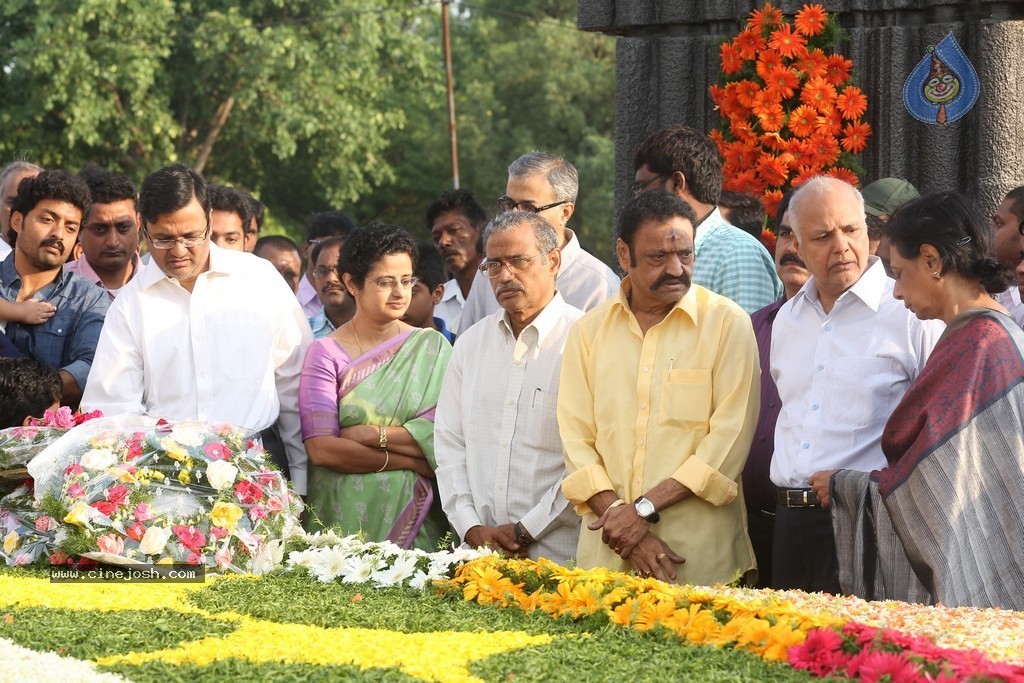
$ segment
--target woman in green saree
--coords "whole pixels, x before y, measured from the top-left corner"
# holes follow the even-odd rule
[[[356,303],[356,314],[329,336],[315,341],[306,354],[300,387],[299,402],[304,444],[310,460],[306,526],[310,530],[335,526],[347,534],[361,533],[370,541],[390,540],[403,547],[432,550],[449,529],[435,494],[433,436],[434,411],[452,346],[436,330],[414,328],[401,321],[411,297],[416,246],[409,234],[396,226],[373,223],[350,234],[342,249],[337,268],[344,284]]]

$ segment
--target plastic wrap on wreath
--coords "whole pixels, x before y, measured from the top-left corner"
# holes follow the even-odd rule
[[[68,428],[40,426],[29,426],[25,427],[16,427],[0,430],[0,495],[6,495],[19,486],[28,475],[27,464],[38,454],[69,430]]]
[[[269,461],[257,435],[224,423],[168,422],[139,414],[92,420],[68,432],[31,462],[28,469],[35,480],[36,508],[62,524],[54,533],[61,558],[79,556],[110,563],[201,563],[211,570],[256,573],[267,571],[280,564],[284,538],[295,529],[302,504]]]

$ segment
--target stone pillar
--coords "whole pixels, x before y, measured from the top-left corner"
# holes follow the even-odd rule
[[[842,52],[855,62],[855,81],[870,98],[866,119],[875,131],[866,151],[858,157],[864,169],[863,182],[887,176],[905,177],[924,193],[956,189],[976,198],[982,210],[990,213],[1008,190],[1024,182],[1024,0],[960,2],[953,0],[816,0],[837,16],[851,38]],[[654,129],[680,123],[710,132],[719,120],[706,89],[719,77],[718,43],[736,34],[750,11],[764,2],[727,0],[579,0],[578,28],[618,36],[616,84],[616,206],[620,208],[630,197],[628,189],[633,177],[632,156],[639,143]],[[943,126],[920,123],[907,112],[901,99],[904,82],[929,45],[935,45],[951,30],[973,64],[981,81],[981,94],[973,109],[961,119]],[[788,0],[774,3],[790,17],[805,3]]]

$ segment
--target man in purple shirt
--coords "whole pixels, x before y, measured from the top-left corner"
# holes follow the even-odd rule
[[[778,392],[770,371],[770,352],[773,324],[779,310],[787,300],[795,295],[809,278],[809,273],[796,251],[792,228],[787,220],[786,213],[792,193],[790,191],[781,201],[776,214],[778,235],[775,252],[776,271],[784,286],[784,297],[752,314],[751,318],[759,350],[761,373],[761,409],[755,433],[743,474],[743,487],[748,520],[748,531],[758,564],[759,578],[756,587],[761,588],[771,587],[772,550],[776,499],[775,488],[770,479],[769,473],[774,447],[774,433],[781,406]]]

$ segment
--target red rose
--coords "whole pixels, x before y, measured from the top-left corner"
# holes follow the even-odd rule
[[[65,469],[64,474],[68,476],[73,476],[82,474],[84,472],[84,468],[77,464],[72,464]]]
[[[117,504],[109,501],[99,501],[91,504],[91,506],[99,512],[108,517],[113,517],[113,516],[117,509]]]
[[[69,487],[66,495],[70,498],[75,499],[81,498],[85,496],[85,491],[81,485],[76,482]]]
[[[262,500],[264,496],[262,489],[251,482],[243,481],[235,485],[235,496],[241,503],[249,505],[253,504]]]
[[[145,535],[146,529],[144,525],[140,522],[135,522],[127,527],[126,531],[126,535],[133,540],[140,543],[142,538]]]
[[[210,460],[225,460],[229,459],[231,452],[225,444],[220,442],[206,444],[204,447],[204,451]]]
[[[118,484],[105,491],[105,497],[107,501],[113,503],[118,506],[123,506],[127,505],[127,499],[130,491],[122,484]]]
[[[204,534],[193,526],[174,525],[172,530],[182,545],[191,550],[195,550],[203,547],[206,543],[206,538]]]

